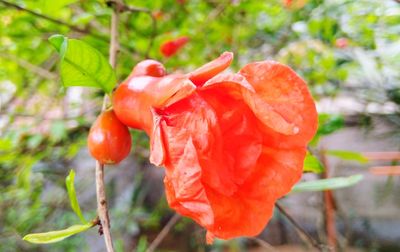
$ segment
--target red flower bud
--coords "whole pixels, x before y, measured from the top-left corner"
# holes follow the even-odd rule
[[[118,119],[115,115],[113,110],[102,112],[96,120],[90,130],[88,137],[88,147],[91,154],[98,161],[103,164],[116,164],[123,160],[129,153],[131,148],[131,139],[128,128],[118,120]]]
[[[349,44],[349,42],[347,38],[338,38],[335,42],[335,46],[338,48],[347,48]]]
[[[189,40],[189,38],[185,36],[172,40],[168,40],[161,44],[160,49],[161,53],[166,57],[170,57],[176,54],[178,50],[182,48]]]
[[[151,59],[147,59],[140,62],[136,65],[132,71],[131,75],[138,76],[144,76],[161,77],[166,75],[166,71],[164,65],[157,61]]]

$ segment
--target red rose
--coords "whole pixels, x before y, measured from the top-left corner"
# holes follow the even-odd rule
[[[208,230],[207,239],[210,243],[214,237],[225,239],[241,236],[254,236],[261,232],[271,217],[276,200],[290,191],[292,187],[301,177],[307,144],[315,134],[317,127],[317,114],[314,102],[304,81],[289,67],[273,61],[254,62],[245,66],[237,73],[220,73],[231,64],[233,54],[225,53],[217,59],[186,75],[168,75],[163,77],[141,76],[131,75],[115,92],[113,102],[115,112],[121,121],[131,127],[144,129],[150,137],[151,145],[151,162],[166,169],[165,186],[168,204],[180,214],[191,218]]]

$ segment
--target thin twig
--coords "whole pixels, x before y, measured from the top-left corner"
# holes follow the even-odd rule
[[[152,14],[151,10],[147,9],[148,8],[135,7],[124,4],[115,0],[111,0],[106,3],[108,4],[116,4],[120,7],[118,7],[119,11],[124,12],[130,12],[132,13],[139,12],[147,14],[151,18],[152,22],[152,34],[151,34],[149,43],[145,53],[145,57],[148,58],[149,56],[150,51],[154,43],[155,38],[157,34],[157,21],[153,14]]]
[[[266,249],[267,251],[276,252],[278,251],[271,245],[267,242],[259,238],[255,237],[249,237],[247,238],[256,242],[262,247]]]
[[[22,86],[22,90],[30,97],[25,99],[21,102],[23,103],[17,106],[23,107],[27,104],[32,96],[35,92],[37,88],[40,84],[43,79],[40,75],[39,78],[35,80],[37,81],[31,82],[29,86],[25,84]],[[15,117],[14,115],[15,111],[13,112],[8,112],[8,120],[0,129],[0,135],[12,129],[14,128],[9,126],[13,123]],[[43,63],[40,67],[46,70],[50,70],[56,63],[56,57],[51,57]],[[12,99],[6,103],[12,105],[13,101],[17,100],[17,98],[21,98],[20,97],[16,91]]]
[[[102,34],[108,34],[109,32],[109,27],[107,27],[102,24],[96,19],[94,18],[89,21],[87,25],[89,30],[89,28],[99,32]],[[77,5],[73,5],[69,7],[73,10],[74,10],[74,14],[79,15],[77,16],[84,15],[87,13],[87,12]]]
[[[150,39],[150,41],[147,48],[145,53],[145,57],[148,58],[149,56],[149,54],[154,43],[155,38],[157,34],[157,23],[156,19],[152,13],[150,11],[149,14],[152,20],[152,33]]]
[[[333,194],[331,190],[327,190],[323,192],[324,214],[325,228],[327,239],[327,243],[330,247],[335,248],[337,247],[337,237],[336,224],[335,226],[336,221],[335,202]],[[321,176],[325,179],[329,178],[329,168],[328,161],[326,155],[325,149],[323,147],[320,152],[321,160],[322,163],[325,168],[324,171]]]
[[[168,222],[157,236],[150,245],[146,251],[147,252],[153,252],[159,246],[162,241],[174,226],[179,220],[180,220],[181,216],[177,214],[174,214],[174,215]]]
[[[277,208],[289,221],[297,230],[307,238],[312,245],[314,247],[320,251],[325,251],[323,250],[327,247],[325,245],[321,244],[317,241],[305,230],[301,227],[287,211],[277,202],[276,201],[275,205]]]
[[[40,18],[45,19],[54,23],[62,25],[67,27],[74,31],[81,33],[88,34],[99,39],[106,41],[108,41],[108,38],[100,35],[99,34],[91,33],[89,30],[78,27],[65,22],[40,13],[34,11],[18,5],[7,1],[1,0],[0,1],[0,2],[6,5],[22,11],[24,11]]]
[[[111,233],[110,230],[110,221],[108,211],[105,189],[104,180],[104,165],[97,161],[96,162],[96,191],[97,197],[98,215],[101,222],[102,232],[104,236],[106,247],[108,252],[112,252],[114,251]],[[111,35],[109,57],[109,61],[111,66],[115,69],[117,60],[117,56],[119,48],[118,35],[119,12],[116,6],[112,5],[110,6],[113,10],[111,20]],[[107,95],[105,95],[102,107],[102,111],[106,110],[107,102]]]
[[[97,160],[96,163],[96,188],[98,215],[101,222],[101,232],[104,236],[104,238],[106,246],[108,252],[114,252],[113,244],[110,229],[110,224],[108,212],[108,208],[106,198],[105,188],[104,181],[104,165],[100,164]]]
[[[154,42],[157,32],[157,23],[156,19],[152,13],[149,9],[133,7],[132,6],[124,5],[123,8],[123,10],[131,12],[141,12],[145,13],[149,15],[152,21],[152,32],[148,46],[145,53],[145,57],[148,58],[149,56],[150,51]]]
[[[117,55],[119,51],[119,40],[118,31],[119,15],[119,11],[118,11],[116,6],[112,5],[111,4],[111,8],[113,8],[113,11],[111,19],[111,36],[110,41],[109,58],[109,62],[111,66],[115,69],[117,64]]]
[[[46,79],[56,79],[57,77],[57,75],[51,72],[46,69],[39,66],[33,64],[23,59],[11,54],[0,52],[0,57],[5,58],[11,60],[15,62],[20,66]]]
[[[95,33],[94,33],[89,29],[85,28],[85,29],[79,27],[68,23],[64,21],[56,19],[51,17],[26,8],[10,2],[4,0],[0,0],[0,3],[2,3],[7,6],[26,12],[35,16],[49,21],[60,25],[65,26],[76,32],[89,35],[100,40],[107,42],[109,41],[108,37]],[[122,44],[129,53],[134,53],[133,48],[127,44]]]

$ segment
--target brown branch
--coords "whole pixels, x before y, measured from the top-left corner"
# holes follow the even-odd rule
[[[312,237],[306,230],[301,227],[287,211],[277,202],[276,201],[275,205],[277,208],[288,220],[298,231],[306,237],[313,247],[314,247],[320,251],[323,251],[330,250],[326,245],[322,244],[321,244]]]
[[[51,17],[34,11],[18,5],[4,0],[0,0],[0,3],[2,3],[7,6],[26,12],[35,16],[63,26],[67,27],[76,32],[89,35],[93,37],[101,40],[107,42],[109,41],[108,37],[93,32],[86,28],[84,29],[79,27],[57,19]],[[122,44],[126,49],[129,53],[134,53],[133,48],[130,46],[126,44]]]
[[[101,222],[101,231],[98,232],[103,233],[106,246],[108,252],[114,252],[113,244],[110,229],[110,224],[108,212],[108,208],[106,198],[105,188],[104,181],[104,166],[102,163],[101,165],[99,161],[96,161],[96,184],[97,206],[97,210],[99,218]]]
[[[177,214],[174,214],[174,215],[168,222],[157,236],[150,245],[146,251],[147,252],[153,252],[159,246],[162,241],[174,226],[179,220],[180,220],[181,216]]]
[[[102,230],[101,231],[104,235],[105,242],[106,246],[108,252],[112,252],[114,251],[111,233],[110,228],[110,221],[108,211],[106,196],[104,181],[104,165],[97,161],[96,162],[96,188],[98,213],[101,223]],[[115,5],[110,6],[113,10],[111,20],[111,37],[110,42],[109,61],[111,66],[115,69],[117,61],[117,55],[119,50],[118,33],[119,11]],[[102,107],[102,111],[106,110],[107,102],[107,95],[105,95]]]
[[[131,6],[124,5],[123,8],[124,11],[135,12],[141,12],[145,13],[149,15],[152,21],[152,32],[148,46],[145,53],[145,57],[148,58],[149,56],[150,51],[154,43],[155,38],[157,34],[157,23],[156,19],[152,13],[149,9],[133,7]]]
[[[327,190],[323,192],[324,217],[325,229],[327,239],[327,243],[330,247],[335,248],[337,247],[337,235],[336,227],[335,222],[336,224],[335,202],[333,194],[331,190]],[[329,178],[329,167],[325,149],[322,148],[320,152],[321,160],[322,163],[325,168],[321,176],[325,179]]]
[[[93,29],[103,34],[108,34],[109,32],[109,28],[100,23],[98,20],[93,18],[94,19],[91,19],[87,25],[92,29]],[[71,8],[75,13],[77,15],[83,15],[87,13],[87,12],[77,5],[72,5]]]
[[[29,85],[24,84],[22,88],[26,94],[30,97],[32,97],[32,95],[36,90],[43,78],[40,75],[39,78],[35,81],[34,82],[29,84]],[[7,123],[0,128],[0,135],[9,130],[13,128],[9,126],[13,123],[15,117],[13,112],[9,113],[8,114],[8,119]],[[40,67],[48,71],[49,70],[55,65],[57,57],[51,57],[43,63]],[[13,97],[6,103],[9,105],[19,98],[18,92],[15,92]],[[18,106],[23,107],[28,103],[29,99],[28,97],[27,99],[23,100],[22,104]]]
[[[152,13],[150,11],[149,14],[152,20],[152,33],[150,39],[150,41],[147,48],[145,53],[145,57],[148,58],[149,56],[150,51],[154,43],[155,38],[157,34],[157,23],[156,19]]]
[[[119,51],[119,41],[118,30],[119,16],[119,12],[117,8],[117,7],[112,5],[111,8],[113,8],[113,11],[111,19],[111,34],[110,43],[109,58],[109,62],[111,66],[115,69],[117,64],[117,55]]]
[[[277,252],[277,250],[271,245],[267,242],[259,238],[255,237],[248,237],[248,239],[255,241],[255,242],[265,249],[267,250],[265,251]]]
[[[157,21],[153,14],[152,14],[151,10],[147,9],[148,8],[135,7],[127,5],[117,0],[109,0],[108,2],[107,0],[107,5],[116,5],[118,10],[121,12],[130,12],[132,13],[141,12],[146,14],[149,15],[152,21],[152,34],[151,34],[149,43],[145,53],[145,57],[148,58],[149,56],[150,51],[154,43],[155,38],[157,34]]]
[[[104,41],[108,41],[108,38],[98,34],[93,33],[86,29],[83,29],[79,27],[72,25],[68,23],[51,17],[34,11],[18,5],[4,0],[0,0],[0,3],[2,3],[7,6],[12,7],[19,10],[24,11],[28,13],[51,22],[65,26],[76,32],[87,34],[102,40]]]
[[[2,57],[11,60],[15,62],[20,66],[42,77],[46,79],[56,79],[57,77],[57,75],[51,72],[46,69],[39,66],[33,64],[28,61],[27,61],[16,56],[11,54],[0,52],[0,57]]]

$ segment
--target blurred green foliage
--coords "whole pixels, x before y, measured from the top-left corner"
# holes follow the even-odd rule
[[[291,66],[307,81],[315,98],[320,99],[348,94],[366,105],[371,102],[380,104],[393,103],[396,109],[391,113],[391,122],[400,126],[400,71],[400,4],[393,0],[308,0],[303,7],[286,7],[281,0],[261,1],[161,0],[147,1],[131,0],[124,3],[133,6],[148,8],[153,14],[157,22],[156,35],[148,56],[164,63],[169,71],[189,71],[216,57],[225,50],[235,52],[234,71],[250,61],[269,59],[278,60]],[[104,1],[53,0],[9,0],[9,2],[27,9],[19,10],[0,1],[0,235],[0,251],[31,251],[37,248],[22,241],[21,237],[28,233],[65,228],[77,219],[69,208],[67,192],[64,187],[64,180],[76,156],[85,145],[87,132],[100,107],[102,93],[91,89],[63,89],[58,78],[58,56],[47,40],[52,34],[61,34],[73,38],[79,38],[99,50],[104,56],[108,55],[110,10]],[[164,199],[151,207],[146,204],[146,179],[141,171],[135,177],[133,192],[127,208],[118,207],[112,209],[115,219],[116,237],[134,233],[141,228],[143,235],[135,238],[141,250],[145,249],[149,241],[147,234],[154,232],[164,223],[163,217],[169,213]],[[119,27],[121,44],[116,72],[118,80],[123,80],[137,62],[144,59],[154,32],[151,17],[144,12],[122,13]],[[344,119],[341,115],[321,114],[319,131],[313,143],[316,147],[320,138],[344,127]],[[171,58],[163,58],[158,49],[163,41],[187,35],[191,41]],[[78,246],[81,251],[87,251],[87,245],[83,237],[75,236],[62,243],[41,247],[41,251],[75,251]],[[134,156],[141,165],[146,163],[148,139],[142,132],[133,131],[132,135],[135,143]],[[201,243],[201,238],[193,237],[188,246],[193,249]],[[123,241],[117,240],[116,247],[122,250],[126,247]],[[39,15],[43,15],[62,22],[55,22]],[[26,10],[40,14],[34,15]]]

